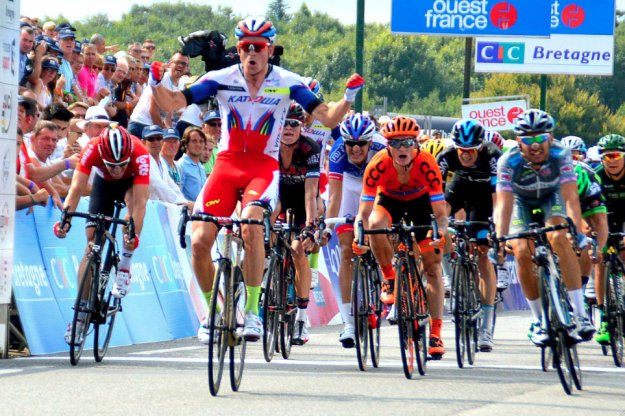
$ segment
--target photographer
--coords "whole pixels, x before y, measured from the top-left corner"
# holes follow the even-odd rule
[[[21,28],[20,41],[19,76],[19,83],[20,87],[26,87],[27,81],[31,85],[37,85],[41,72],[41,65],[42,59],[47,49],[47,45],[44,40],[40,40],[36,44],[35,39],[35,32],[33,28],[29,26],[25,26]]]

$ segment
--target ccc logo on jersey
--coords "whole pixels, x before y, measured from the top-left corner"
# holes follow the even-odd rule
[[[375,165],[374,169],[371,170],[368,176],[365,180],[366,185],[369,187],[374,187],[376,183],[376,182],[380,177],[386,170],[387,169],[384,165],[384,161],[382,160]]]

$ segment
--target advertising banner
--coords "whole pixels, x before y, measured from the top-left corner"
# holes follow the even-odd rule
[[[552,0],[551,5],[551,16],[550,27],[552,35],[549,39],[517,39],[513,41],[502,37],[481,37],[476,40],[475,72],[524,73],[590,75],[612,75],[614,63],[614,41],[615,3],[609,0],[601,2],[586,0]]]
[[[494,0],[392,0],[391,31],[396,33],[462,36],[529,36],[548,37],[550,33],[550,4],[544,0],[510,0],[506,1]]]
[[[481,103],[469,104],[462,105],[462,117],[477,120],[488,130],[493,130],[500,131],[513,129],[513,123],[515,118],[520,114],[527,109],[527,102],[524,100],[512,100],[510,101],[505,101]]]

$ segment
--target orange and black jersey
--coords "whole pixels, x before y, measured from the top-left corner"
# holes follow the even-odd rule
[[[404,201],[415,199],[428,193],[431,204],[444,203],[443,183],[440,169],[432,155],[428,153],[415,149],[413,153],[414,158],[408,182],[403,184],[398,181],[398,174],[393,164],[392,158],[387,149],[383,149],[374,156],[367,166],[363,179],[363,189],[360,202],[373,203],[378,192],[391,198]]]

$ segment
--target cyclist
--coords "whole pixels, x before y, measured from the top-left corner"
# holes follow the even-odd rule
[[[132,255],[139,245],[139,235],[142,229],[149,193],[150,164],[149,153],[138,138],[130,135],[127,130],[120,126],[113,125],[104,129],[99,136],[91,140],[82,152],[80,159],[73,176],[69,192],[64,205],[64,211],[74,211],[87,187],[90,174],[95,170],[90,196],[88,212],[94,214],[99,213],[109,216],[114,215],[114,201],[125,201],[127,208],[127,218],[133,217],[136,236],[132,240],[125,234],[117,273],[111,294],[117,298],[123,298],[129,291],[131,277],[130,270]],[[80,264],[78,276],[82,276],[91,245],[94,243],[96,223],[86,222],[86,235],[88,243],[85,255]],[[64,238],[71,227],[71,218],[65,224],[55,223],[54,232],[58,238]],[[70,343],[71,333],[71,321],[65,335],[65,342]],[[77,334],[81,332],[77,327]]]
[[[566,224],[566,216],[570,216],[579,231],[581,224],[581,213],[575,174],[572,164],[570,152],[559,144],[552,142],[555,120],[547,113],[541,110],[531,109],[519,115],[514,122],[514,132],[517,137],[518,147],[512,149],[501,157],[498,164],[497,193],[495,216],[496,232],[498,236],[525,231],[534,220],[532,211],[538,208],[542,210],[546,225]],[[585,311],[579,264],[566,234],[566,229],[548,233],[548,240],[558,256],[563,279],[566,285],[577,320],[577,334],[584,340],[589,340],[595,331]],[[533,343],[542,347],[549,336],[541,325],[543,311],[537,281],[533,273],[530,244],[525,238],[510,241],[517,264],[518,277],[534,318],[528,336]],[[503,246],[499,254],[501,264]]]
[[[497,172],[497,162],[502,153],[495,144],[484,140],[484,128],[480,122],[469,119],[464,119],[457,122],[452,129],[454,146],[447,149],[438,156],[437,161],[441,170],[441,174],[445,181],[445,198],[449,215],[454,216],[463,208],[469,221],[487,221],[492,214]],[[488,225],[469,228],[470,236],[477,239],[479,280],[483,317],[479,334],[478,348],[482,351],[491,351],[493,347],[492,330],[496,289],[495,271],[488,259]]]
[[[344,120],[339,126],[341,137],[333,145],[328,157],[329,161],[329,198],[327,212],[327,218],[352,216],[356,215],[361,194],[364,172],[368,162],[381,150],[386,147],[386,140],[380,135],[376,133],[376,126],[368,116],[357,113]],[[351,290],[353,267],[352,260],[353,254],[351,245],[354,238],[353,224],[344,224],[334,227],[341,249],[341,259],[339,271],[339,283],[342,301],[339,307],[344,324],[344,329],[338,337],[344,348],[353,348],[355,344],[355,335],[354,320],[351,310]]]
[[[586,157],[587,150],[583,139],[577,136],[566,136],[560,140],[562,145],[570,150],[573,161],[585,161]]]
[[[428,225],[432,222],[430,216],[433,212],[439,225],[439,233],[444,236],[447,231],[448,219],[445,204],[440,170],[434,158],[429,153],[420,151],[417,143],[420,127],[414,119],[398,115],[381,128],[381,133],[388,141],[387,149],[377,153],[367,165],[364,176],[363,190],[356,220],[362,220],[365,228],[372,229],[386,228],[404,218],[415,225]],[[444,240],[437,235],[433,241],[431,232],[415,232],[419,250],[414,250],[416,255],[420,250],[423,262],[423,268],[428,281],[427,288],[427,298],[431,316],[431,331],[429,343],[429,354],[437,359],[441,358],[445,351],[441,335],[444,300],[444,291],[442,282],[441,257],[435,250],[440,250],[444,244]],[[384,280],[382,289],[381,300],[387,304],[394,304],[394,281],[396,277],[392,262],[394,250],[390,240],[385,235],[370,235],[370,242],[374,255],[382,271]],[[354,245],[355,252],[366,248]]]
[[[501,150],[503,149],[504,145],[504,141],[503,137],[499,132],[492,130],[486,130],[484,134],[484,141],[493,143]]]
[[[435,159],[446,148],[445,144],[443,140],[435,139],[428,140],[421,146],[423,151],[431,154]]]
[[[607,207],[609,232],[623,232],[625,228],[625,158],[625,137],[615,134],[610,134],[600,138],[597,144],[600,153],[601,163],[595,170],[600,180]],[[594,339],[601,344],[608,344],[610,340],[607,324],[607,318],[604,311],[605,271],[603,267],[598,267],[598,272],[595,276],[596,294],[598,308],[600,312],[600,327]],[[621,257],[624,257],[623,252],[624,247],[622,243],[618,248],[621,253]],[[603,244],[597,247],[604,248]]]
[[[209,72],[184,91],[172,91],[157,85],[163,73],[162,63],[153,63],[150,83],[156,85],[153,89],[154,99],[161,108],[168,111],[215,96],[219,104],[222,126],[218,155],[213,170],[196,201],[195,210],[221,216],[230,216],[235,208],[241,190],[242,192],[242,218],[261,219],[264,209],[273,210],[277,201],[279,140],[291,99],[295,100],[310,114],[328,126],[335,126],[349,109],[357,93],[364,85],[364,80],[356,74],[349,79],[343,99],[331,107],[321,101],[313,94],[299,75],[269,64],[269,58],[273,53],[277,30],[270,21],[249,17],[238,23],[235,32],[241,63],[216,71]],[[242,235],[247,249],[243,267],[247,291],[246,313],[243,335],[247,340],[256,341],[262,336],[262,324],[258,315],[258,309],[264,257],[262,228],[258,226],[243,226]],[[192,230],[192,266],[207,303],[211,300],[214,269],[210,250],[216,238],[217,226],[203,222],[194,222]],[[204,322],[197,335],[204,337],[207,333]]]
[[[314,140],[302,134],[302,124],[305,118],[304,109],[297,103],[292,103],[289,108],[281,138],[279,163],[280,167],[280,180],[279,187],[280,201],[276,213],[285,213],[289,208],[293,211],[295,227],[301,227],[301,233],[292,243],[291,250],[296,273],[295,279],[297,312],[294,335],[292,341],[293,345],[302,345],[308,342],[309,338],[306,320],[311,278],[311,271],[306,252],[310,252],[315,247],[315,238],[314,231],[317,214],[317,199],[319,180],[319,169],[320,147]]]

